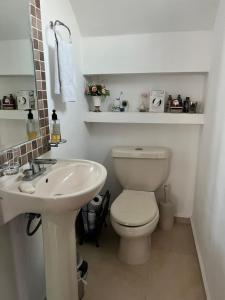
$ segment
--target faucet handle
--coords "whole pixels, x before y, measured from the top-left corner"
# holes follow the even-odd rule
[[[41,167],[39,163],[35,162],[35,160],[30,160],[29,163],[30,167],[29,168],[24,170],[23,172],[24,176],[22,180],[26,181],[30,181],[34,179],[40,175],[43,174],[46,169],[43,167]]]

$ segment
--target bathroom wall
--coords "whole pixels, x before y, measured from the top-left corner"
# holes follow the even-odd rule
[[[112,200],[118,195],[121,190],[121,188],[116,179],[113,169],[111,155],[111,150],[113,146],[120,145],[137,145],[164,146],[169,147],[172,151],[171,171],[168,181],[170,185],[170,198],[175,202],[176,208],[176,215],[182,217],[190,217],[192,213],[192,207],[194,195],[196,166],[197,164],[198,142],[201,129],[199,126],[185,125],[187,126],[167,125],[133,124],[126,124],[122,125],[114,124],[89,124],[90,137],[88,148],[89,150],[88,158],[102,163],[107,167],[108,173],[106,187],[112,191]]]
[[[0,284],[1,298],[5,300],[16,300],[17,298],[16,276],[15,271],[15,267],[13,263],[12,256],[12,244],[10,238],[10,234],[9,227],[7,226],[1,226],[0,229],[0,264],[1,268],[0,277]]]
[[[47,156],[52,156],[56,158],[85,158],[87,154],[86,150],[87,136],[88,133],[84,124],[81,120],[83,111],[87,111],[87,103],[83,96],[84,85],[82,75],[80,69],[80,36],[77,24],[69,0],[41,0],[41,8],[43,25],[44,45],[46,68],[47,89],[49,106],[50,111],[55,107],[61,120],[62,136],[68,140],[68,143],[52,150]],[[45,294],[44,259],[43,254],[42,233],[40,228],[34,237],[29,237],[25,234],[27,219],[23,215],[10,222],[10,227],[13,255],[15,260],[14,264],[15,268],[17,283],[17,296],[8,299],[13,300],[44,300]],[[52,46],[54,45],[54,41],[52,32],[49,28],[49,21],[58,19],[64,21],[71,29],[74,48],[74,57],[76,65],[77,91],[77,102],[63,104],[61,98],[55,96],[52,90],[53,74],[52,66],[54,59]]]
[[[121,189],[115,177],[112,166],[112,161],[110,153],[112,147],[118,145],[157,145],[169,147],[172,151],[171,169],[168,181],[171,187],[170,192],[170,196],[176,205],[176,215],[180,217],[191,217],[194,195],[197,160],[199,137],[201,133],[201,126],[183,125],[121,124],[104,124],[89,124],[88,127],[90,135],[88,150],[89,148],[88,157],[91,159],[96,160],[105,164],[108,170],[107,188],[111,190],[113,199],[117,196]],[[136,111],[139,104],[139,100],[141,92],[148,92],[152,89],[164,89],[170,94],[176,97],[179,92],[182,96],[189,96],[193,99],[202,103],[202,110],[204,105],[205,92],[207,81],[207,75],[203,73],[195,74],[135,74],[91,76],[87,79],[91,81],[103,82],[111,92],[111,96],[105,100],[104,108],[108,110],[111,106],[112,100],[119,95],[122,89],[125,98],[130,102],[130,111]]]
[[[140,102],[140,94],[155,89],[165,89],[167,93],[176,96],[180,93],[183,97],[189,96],[194,100],[201,102],[200,112],[204,110],[205,89],[207,84],[207,73],[210,67],[211,43],[212,31],[187,31],[185,32],[172,32],[93,37],[83,37],[82,42],[83,73],[87,76],[87,81],[103,82],[111,92],[111,97],[106,100],[103,106],[106,111],[110,109],[112,100],[124,91],[124,98],[128,100],[130,105],[130,111],[136,111]],[[116,180],[112,167],[112,161],[110,155],[111,147],[118,145],[158,145],[170,147],[173,152],[170,175],[167,181],[170,185],[170,196],[176,206],[176,216],[183,217],[191,217],[194,198],[196,172],[199,138],[201,134],[201,126],[179,125],[143,125],[131,124],[127,125],[109,124],[89,124],[88,129],[90,134],[88,158],[104,163],[108,169],[107,187],[112,191],[113,200],[119,194],[121,188]],[[112,74],[110,75],[94,75],[96,74]]]
[[[213,41],[214,49],[211,70],[209,78],[209,90],[206,105],[206,119],[202,134],[200,146],[196,192],[192,223],[195,235],[196,243],[200,260],[208,298],[208,300],[223,300],[225,293],[224,279],[225,277],[225,220],[224,216],[225,208],[225,187],[224,183],[225,173],[225,117],[225,104],[224,100],[225,88],[224,81],[225,83],[225,1],[221,0],[216,22]]]
[[[26,120],[0,120],[0,149],[5,149],[9,148],[13,145],[17,145],[22,143],[27,140],[26,124]]]
[[[0,100],[4,95],[8,95],[10,93],[14,93],[20,90],[30,90],[35,89],[35,85],[34,74],[30,76],[23,76],[9,75],[11,76],[4,75],[0,75]]]
[[[82,42],[83,50],[83,70],[84,74],[106,74],[129,73],[148,73],[177,72],[201,72],[208,71],[209,69],[211,42],[211,31],[186,31],[184,32],[165,32],[161,33],[120,35],[116,36],[90,37],[84,37]]]
[[[18,39],[16,40],[8,40],[0,41],[0,51],[1,55],[0,60],[0,75],[34,75],[33,59],[32,52],[32,45],[31,40],[27,39]]]
[[[2,227],[9,231],[10,239],[11,244],[9,248],[12,252],[13,258],[11,260],[13,264],[14,272],[16,279],[16,297],[12,298],[3,298],[6,300],[45,300],[45,287],[44,264],[43,249],[42,234],[41,227],[34,236],[30,237],[26,235],[27,219],[25,215],[21,215],[16,218],[9,223]],[[12,288],[14,287],[12,281]]]
[[[87,158],[87,145],[88,133],[82,117],[84,111],[88,110],[86,100],[84,97],[84,79],[81,70],[81,51],[80,47],[81,39],[79,29],[71,6],[69,0],[63,1],[48,0],[46,1],[42,1],[42,14],[44,38],[44,46],[46,65],[47,92],[48,96],[49,110],[49,114],[51,118],[51,111],[54,107],[57,111],[58,116],[61,122],[62,137],[67,139],[68,143],[52,150],[49,154],[57,158]],[[49,21],[58,19],[71,28],[74,53],[75,70],[77,87],[77,101],[74,103],[63,103],[61,97],[54,94],[54,53],[55,43],[53,31],[49,27]],[[60,28],[62,34],[65,39],[68,39],[68,33],[64,28]]]

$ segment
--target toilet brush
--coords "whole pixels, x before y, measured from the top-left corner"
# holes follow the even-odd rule
[[[160,228],[164,230],[170,230],[173,228],[174,220],[174,205],[171,200],[168,199],[168,185],[164,185],[164,195],[163,200],[160,201],[159,206],[159,211],[160,215],[159,224]]]

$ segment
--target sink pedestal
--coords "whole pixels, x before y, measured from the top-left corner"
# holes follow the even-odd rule
[[[44,246],[45,264],[46,287],[47,293],[47,300],[78,300],[78,286],[77,282],[76,259],[76,248],[75,225],[75,219],[78,211],[73,211],[58,215],[50,214],[42,214],[42,222]]]

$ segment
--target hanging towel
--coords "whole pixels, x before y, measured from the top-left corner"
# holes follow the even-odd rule
[[[58,45],[56,40],[55,40],[54,57],[55,55],[54,59],[54,63],[55,79],[55,84],[54,91],[56,95],[60,95],[61,93],[61,86],[59,72],[59,64],[58,49]]]
[[[62,97],[63,102],[75,102],[76,100],[76,86],[75,69],[72,56],[72,43],[60,40],[59,39],[57,44],[56,42],[55,51],[55,94],[63,96]]]

